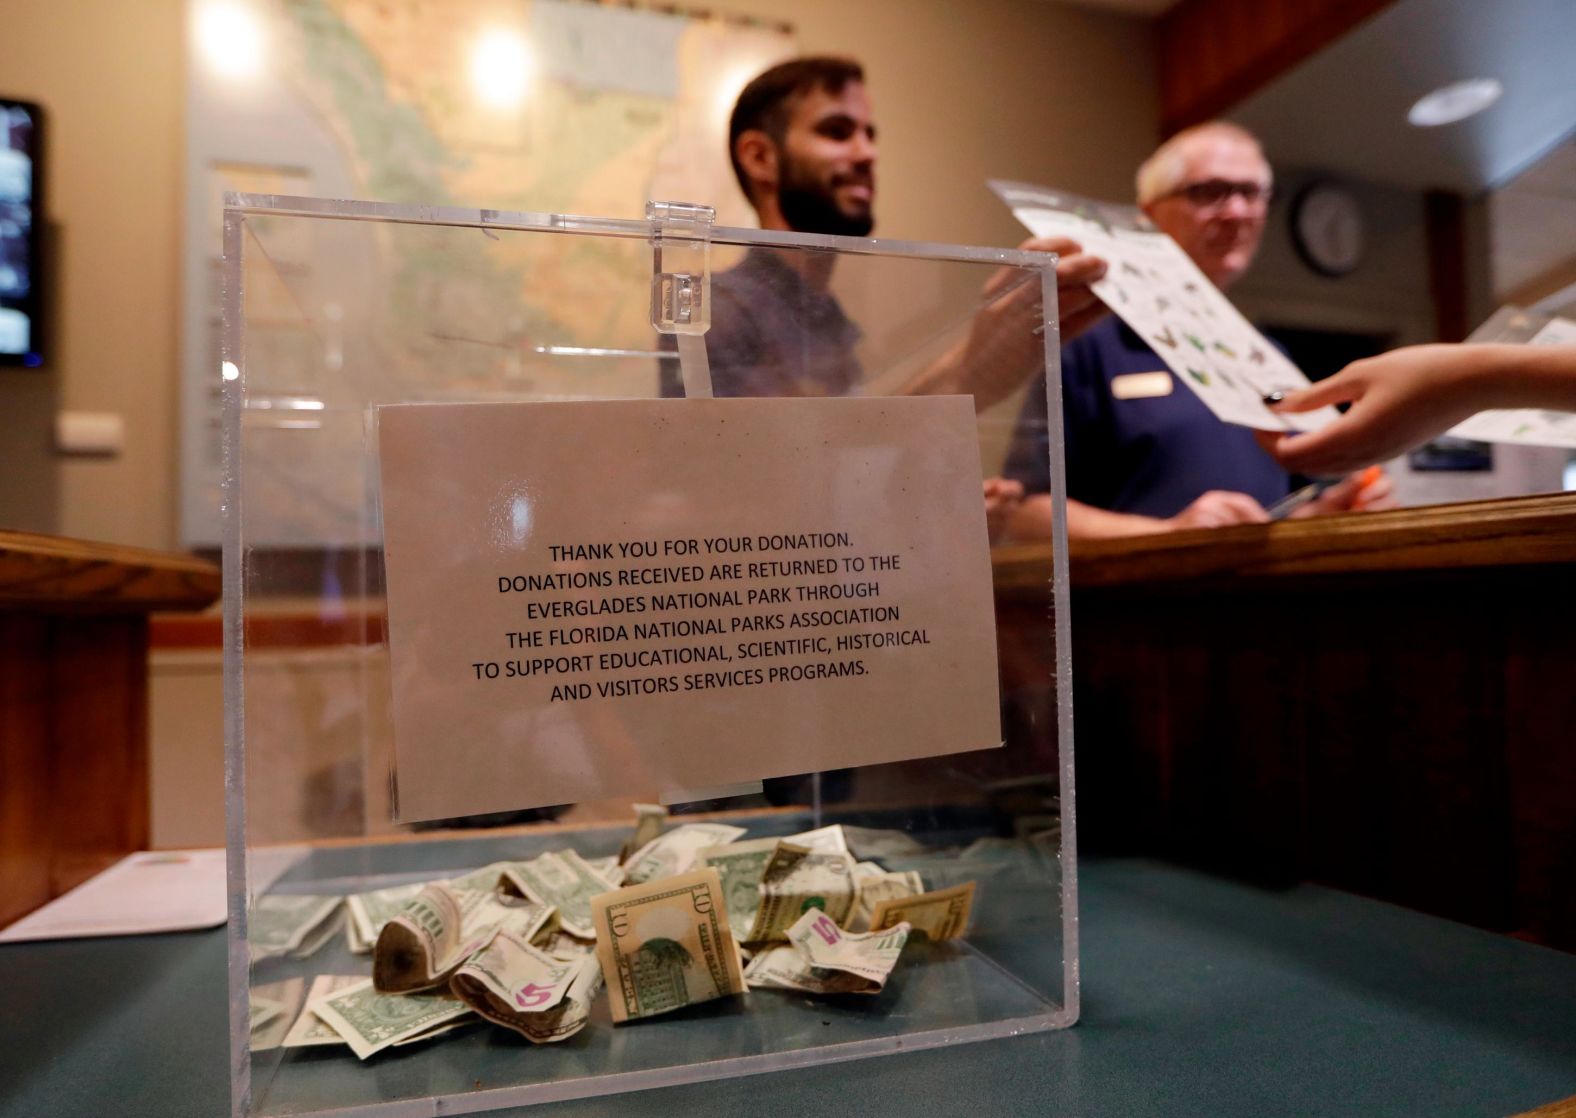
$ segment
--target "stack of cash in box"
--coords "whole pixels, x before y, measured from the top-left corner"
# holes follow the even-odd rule
[[[917,871],[889,872],[874,860],[855,860],[846,829],[838,824],[786,837],[748,838],[745,828],[717,822],[687,823],[667,830],[664,809],[638,804],[635,831],[618,856],[596,859],[564,848],[524,861],[496,862],[459,876],[340,897],[273,895],[257,899],[250,912],[249,940],[254,960],[311,954],[343,922],[349,951],[372,956],[370,975],[319,975],[254,986],[251,1003],[253,1048],[346,1045],[361,1059],[482,1021],[516,1031],[535,1045],[559,1042],[582,1030],[605,983],[614,1024],[758,989],[825,995],[879,995],[913,932],[937,941],[961,937],[968,926],[975,882],[928,892]]]

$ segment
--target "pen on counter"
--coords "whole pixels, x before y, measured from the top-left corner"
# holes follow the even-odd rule
[[[1318,480],[1297,490],[1268,508],[1266,512],[1271,521],[1284,519],[1299,508],[1311,502],[1326,490],[1342,482],[1344,477]],[[1362,508],[1362,493],[1383,476],[1383,469],[1376,465],[1365,468],[1359,476],[1358,490],[1351,508],[1355,510]]]
[[[1284,519],[1293,512],[1314,500],[1325,490],[1338,483],[1340,479],[1328,479],[1314,482],[1304,486],[1269,507],[1266,511],[1268,517],[1272,522]]]

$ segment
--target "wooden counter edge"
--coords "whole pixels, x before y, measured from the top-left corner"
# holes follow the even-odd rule
[[[212,604],[222,592],[219,567],[191,555],[12,531],[0,530],[0,609],[17,610],[103,612],[145,612],[155,610],[197,610]]]
[[[1415,571],[1460,568],[1576,563],[1576,492],[1364,513],[1107,540],[1073,540],[1068,549],[1073,588],[1172,583],[1209,579]],[[1047,543],[1000,546],[993,553],[996,590],[1007,594],[1044,592],[1051,550]]]

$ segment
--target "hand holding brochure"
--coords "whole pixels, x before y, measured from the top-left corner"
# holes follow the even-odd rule
[[[1318,429],[1336,416],[1331,408],[1286,417],[1270,411],[1263,402],[1264,395],[1306,387],[1309,380],[1247,321],[1171,238],[1158,230],[1134,207],[1107,204],[1027,184],[993,181],[989,184],[1036,237],[1066,236],[1109,263],[1106,278],[1093,285],[1093,291],[1157,353],[1179,381],[1193,391],[1217,417],[1226,422],[1271,431]]]

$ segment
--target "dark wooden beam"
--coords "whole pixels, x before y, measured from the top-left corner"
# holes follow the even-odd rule
[[[1434,305],[1436,340],[1443,342],[1460,342],[1466,337],[1469,327],[1468,253],[1466,200],[1458,193],[1442,190],[1430,190],[1425,193],[1425,226],[1430,294]]]
[[[1165,136],[1219,115],[1390,4],[1394,0],[1182,0],[1159,20],[1159,46],[1162,130]]]

